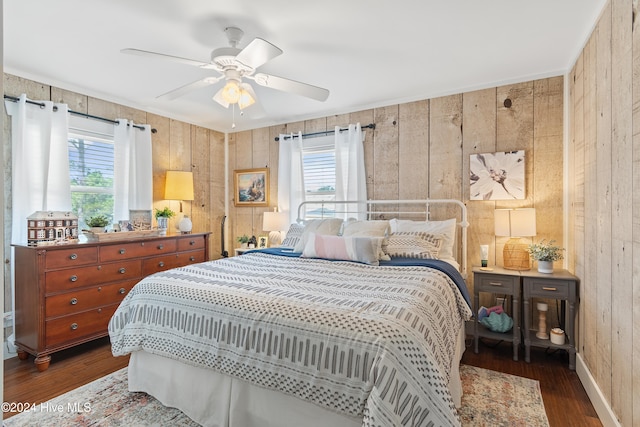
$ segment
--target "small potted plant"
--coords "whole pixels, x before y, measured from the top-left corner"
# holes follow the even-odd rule
[[[93,233],[102,233],[105,231],[105,227],[109,224],[108,218],[104,215],[97,215],[89,218],[86,222],[87,225]]]
[[[155,216],[158,226],[159,235],[166,235],[168,226],[168,219],[176,215],[169,207],[165,207],[162,209],[155,208]]]
[[[246,248],[248,246],[249,238],[246,234],[244,234],[242,235],[237,237],[238,242],[240,243],[242,248]]]
[[[539,243],[529,245],[528,249],[531,257],[538,262],[538,271],[542,273],[553,273],[553,262],[559,260],[563,259],[563,254],[564,248],[554,245],[555,240],[547,241],[543,240]]]

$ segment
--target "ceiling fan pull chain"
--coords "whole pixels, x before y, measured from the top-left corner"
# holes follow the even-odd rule
[[[232,124],[231,128],[234,129],[236,125],[235,124],[235,104],[232,104]]]

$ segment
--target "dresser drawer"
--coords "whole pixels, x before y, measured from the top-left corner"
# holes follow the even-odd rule
[[[76,265],[88,265],[97,262],[98,258],[98,251],[97,247],[75,247],[71,249],[46,251],[45,268],[48,269],[60,268],[62,266],[68,267]]]
[[[537,279],[525,278],[524,283],[525,291],[527,296],[555,299],[569,299],[570,295],[570,285],[568,281]]]
[[[143,260],[143,275],[147,276],[156,272],[162,271],[179,266],[178,258],[176,254],[172,254],[170,255],[162,256],[150,258]]]
[[[518,277],[513,277],[497,275],[487,275],[484,274],[480,275],[476,275],[474,281],[474,286],[477,287],[478,291],[485,292],[501,293],[513,295],[515,294],[519,294],[519,282]]]
[[[45,331],[46,347],[53,347],[63,343],[77,341],[84,337],[100,334],[102,336],[108,335],[108,323],[118,306],[118,303],[107,306],[50,320],[45,322]]]
[[[178,254],[178,265],[186,265],[203,262],[205,261],[205,256],[204,251],[195,251],[191,252],[183,252]]]
[[[96,285],[101,283],[110,282],[140,277],[142,272],[141,265],[141,260],[132,260],[119,262],[102,264],[95,266],[83,267],[47,272],[45,273],[46,287],[45,292],[49,293],[68,290]]]
[[[101,246],[99,250],[100,259],[102,262],[128,259],[138,257],[152,256],[167,253],[175,252],[177,247],[176,239],[161,239],[145,242],[127,243],[113,244]]]
[[[52,296],[46,298],[45,307],[45,317],[48,319],[88,310],[102,306],[116,303],[120,303],[125,296],[138,281],[138,279],[131,280],[105,285],[97,286],[93,288],[78,290]]]
[[[205,239],[201,236],[195,236],[191,237],[184,237],[178,239],[178,251],[188,251],[197,249],[201,249],[205,247]]]

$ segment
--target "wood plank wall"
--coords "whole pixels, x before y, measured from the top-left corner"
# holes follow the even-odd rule
[[[229,181],[233,183],[233,170],[268,166],[271,171],[271,206],[277,206],[278,143],[273,138],[281,133],[323,131],[358,122],[364,125],[375,122],[375,131],[365,130],[365,162],[369,198],[384,199],[411,198],[454,198],[464,201],[468,208],[470,222],[468,255],[469,265],[479,264],[479,244],[490,244],[490,264],[502,265],[502,248],[506,239],[493,236],[493,212],[495,208],[514,207],[535,207],[538,211],[538,235],[535,240],[548,239],[563,240],[562,206],[563,200],[563,168],[562,151],[563,129],[563,77],[554,77],[460,94],[344,114],[231,134],[229,138]],[[469,201],[469,156],[474,153],[488,153],[503,150],[526,150],[526,199],[518,201]],[[230,188],[230,247],[238,247],[235,237],[241,234],[262,235],[262,213],[271,208],[233,207],[233,188]],[[451,212],[434,212],[441,218],[451,217]]]
[[[154,207],[161,208],[168,206],[178,214],[180,202],[164,200],[164,179],[167,170],[193,171],[195,200],[191,202],[187,201],[183,203],[183,211],[192,218],[194,231],[213,231],[210,240],[210,258],[220,258],[221,237],[219,231],[224,209],[224,179],[225,175],[224,158],[224,134],[219,132],[131,108],[4,73],[4,94],[17,97],[24,93],[32,100],[49,100],[59,103],[67,103],[71,110],[110,119],[123,118],[142,124],[148,124],[158,132],[152,134],[153,152],[153,193]],[[10,201],[12,197],[10,183],[11,128],[10,119],[4,111],[4,151],[6,160],[4,168],[6,186],[5,197]],[[11,311],[10,282],[9,265],[5,265],[5,306],[5,311]],[[10,236],[11,220],[10,202],[4,210],[5,219],[4,226],[5,235]],[[10,242],[5,240],[4,249],[6,253],[10,254]],[[181,216],[171,220],[170,227],[176,226]]]
[[[621,425],[625,426],[640,425],[640,305],[640,187],[640,35],[637,0],[610,0],[605,7],[596,26],[569,75],[569,162],[570,172],[569,193],[570,197],[569,222],[575,249],[570,260],[577,275],[581,278],[579,315],[580,327],[579,352],[596,383]]]

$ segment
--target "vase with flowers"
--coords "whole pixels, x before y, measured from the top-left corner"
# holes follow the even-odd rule
[[[166,207],[162,209],[155,208],[155,216],[158,226],[158,233],[161,237],[167,234],[168,224],[168,220],[176,214],[170,208]]]
[[[555,245],[555,240],[545,241],[547,240],[543,240],[536,244],[531,244],[528,248],[531,258],[538,262],[538,271],[542,273],[553,273],[553,262],[559,260],[563,259],[563,254],[564,248]]]

